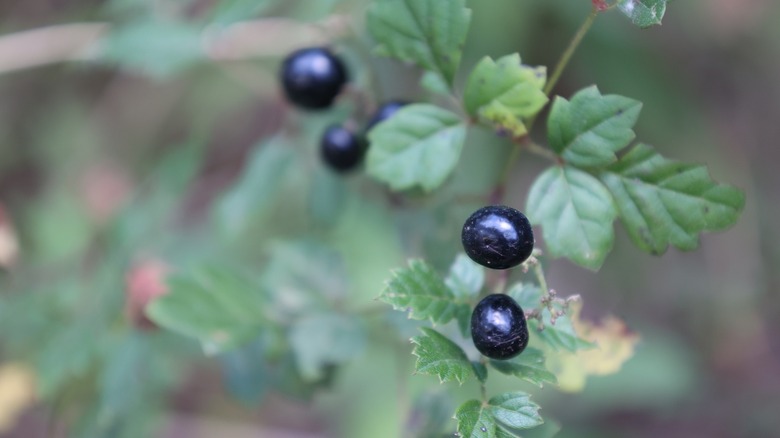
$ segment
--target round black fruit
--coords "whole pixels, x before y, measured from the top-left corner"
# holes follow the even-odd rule
[[[398,100],[394,100],[386,102],[380,106],[368,122],[366,130],[368,131],[372,128],[377,124],[389,118],[396,112],[408,103],[403,101]]]
[[[500,294],[492,294],[480,301],[473,311],[471,321],[471,333],[475,347],[485,356],[492,359],[502,360],[511,358],[519,354],[526,348],[529,338],[527,324],[523,310],[514,299],[506,295]]]
[[[340,172],[351,170],[361,162],[365,149],[364,145],[360,138],[352,131],[340,125],[331,125],[325,130],[320,143],[322,158],[333,169]]]
[[[481,265],[494,269],[506,269],[514,267],[522,263],[531,255],[535,243],[531,226],[527,218],[524,214],[513,208],[505,206],[486,206],[475,211],[464,223],[461,236],[464,249],[470,258]]]
[[[348,78],[346,68],[340,58],[325,48],[304,48],[296,51],[287,56],[282,65],[281,74],[281,80],[287,99],[299,107],[316,110],[330,107],[341,91]]]

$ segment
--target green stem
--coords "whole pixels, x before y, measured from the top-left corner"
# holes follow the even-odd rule
[[[542,290],[544,295],[548,295],[549,291],[548,285],[542,268],[541,264],[538,260],[534,265],[533,269],[539,283],[539,285]]]
[[[593,9],[582,24],[572,39],[556,65],[551,76],[547,82],[544,89],[544,93],[549,95],[559,79],[579,45],[593,24],[600,11]]]
[[[496,188],[491,196],[491,202],[499,203],[503,197],[507,182],[512,169],[519,155],[521,148],[525,147],[530,152],[548,159],[555,162],[560,162],[560,158],[553,152],[532,142],[527,134],[519,139],[515,139],[515,145],[507,158],[506,163],[503,169]],[[549,95],[573,56],[584,37],[592,26],[600,11],[594,8],[582,24],[561,56],[543,90],[546,95]],[[530,133],[536,120],[536,115],[528,120],[526,124],[527,130]]]

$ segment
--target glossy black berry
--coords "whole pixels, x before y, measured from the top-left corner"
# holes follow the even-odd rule
[[[320,145],[322,158],[331,168],[340,172],[347,171],[356,167],[361,162],[365,149],[363,142],[354,132],[340,125],[331,125],[325,131],[321,139]]]
[[[505,206],[487,206],[477,210],[465,222],[462,231],[462,242],[464,249],[470,258],[481,265],[494,269],[506,269],[514,267],[525,261],[531,255],[534,244],[534,239],[530,223],[524,214],[513,208]]]
[[[300,107],[308,109],[322,109],[330,107],[341,91],[348,78],[346,68],[340,58],[325,48],[307,48],[298,50],[290,54],[283,62],[280,75],[285,94],[289,101]]]
[[[501,294],[492,294],[480,301],[473,311],[471,321],[471,333],[475,347],[485,356],[492,359],[502,360],[511,358],[519,354],[526,348],[529,338],[529,334],[523,309],[509,296]]]
[[[374,127],[377,124],[389,118],[396,112],[408,103],[403,101],[397,100],[392,101],[388,101],[381,105],[373,115],[369,121],[366,129],[367,131]]]

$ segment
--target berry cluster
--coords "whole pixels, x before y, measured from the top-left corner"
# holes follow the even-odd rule
[[[464,249],[469,257],[479,264],[489,268],[503,270],[518,266],[531,256],[534,244],[532,229],[530,223],[524,214],[513,208],[505,206],[486,206],[477,210],[465,221],[462,231],[461,238]],[[524,311],[513,298],[503,294],[491,294],[479,302],[473,311],[471,321],[471,333],[474,344],[481,353],[489,358],[501,360],[511,358],[521,353],[528,344],[529,334]]]
[[[321,110],[330,108],[341,93],[349,78],[347,69],[342,59],[326,48],[314,47],[297,50],[288,55],[283,62],[280,75],[283,89],[288,101],[300,108],[308,110]],[[367,148],[368,143],[364,136],[343,125],[335,124],[326,128],[320,142],[321,156],[325,163],[335,171],[344,172],[354,169],[360,164]],[[369,130],[375,125],[388,118],[403,106],[406,102],[398,101],[390,101],[380,106],[368,122],[365,131]]]
[[[531,225],[525,215],[513,208],[505,206],[486,206],[473,213],[464,224],[461,238],[464,249],[471,259],[487,268],[504,270],[518,266],[530,256],[533,249],[534,241]],[[281,72],[281,82],[288,101],[302,109],[311,110],[322,110],[331,107],[348,81],[348,73],[344,63],[339,57],[326,48],[315,47],[296,50],[283,61]],[[508,359],[521,353],[527,345],[529,336],[524,310],[510,297],[502,294],[492,294],[480,301],[473,311],[471,321],[471,334],[476,348],[485,356],[495,359]],[[325,163],[337,172],[345,172],[356,168],[362,160],[368,144],[364,136],[342,125],[335,124],[326,128],[320,142],[321,156]],[[407,103],[400,101],[389,101],[379,107],[366,124],[365,132],[387,119]]]

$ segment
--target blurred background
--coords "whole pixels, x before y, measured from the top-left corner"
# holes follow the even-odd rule
[[[230,242],[238,212],[213,212],[227,190],[255,199],[270,196],[240,177],[256,145],[294,124],[304,150],[313,148],[323,125],[372,108],[373,101],[343,99],[330,115],[301,115],[284,104],[275,78],[280,58],[295,47],[331,41],[348,61],[357,87],[374,84],[375,98],[428,99],[418,85],[419,72],[405,65],[368,57],[369,44],[363,26],[365,0],[289,1],[29,0],[0,3],[0,437],[79,436],[245,437],[404,436],[405,408],[395,382],[412,371],[408,344],[373,345],[331,381],[305,386],[270,372],[254,370],[251,353],[205,359],[195,343],[149,329],[140,309],[156,293],[166,270],[218,254],[264,263],[252,246],[335,220],[328,206],[306,205],[316,221],[285,216],[300,201],[294,196],[327,183],[367,198],[382,192],[360,176],[349,179],[345,189],[322,175],[316,164],[290,169],[283,188],[293,195],[268,213]],[[744,189],[747,206],[737,226],[725,232],[703,236],[699,250],[687,254],[671,249],[660,258],[636,250],[618,225],[616,247],[599,273],[588,272],[562,259],[549,262],[548,281],[556,290],[583,295],[585,318],[619,315],[641,338],[634,357],[616,375],[590,378],[583,393],[567,394],[548,387],[534,395],[546,418],[562,425],[559,437],[769,437],[778,434],[780,405],[780,235],[773,218],[780,216],[778,159],[780,78],[780,3],[770,0],[711,0],[704,2],[671,2],[663,26],[641,31],[616,11],[600,15],[555,91],[564,97],[588,85],[645,102],[636,135],[668,157],[707,164],[714,179]],[[439,266],[447,266],[457,248],[458,223],[473,204],[442,211],[446,194],[484,194],[495,180],[490,163],[500,163],[508,149],[490,134],[471,133],[459,171],[437,200],[414,197],[392,211],[401,244],[369,234],[385,228],[366,228],[355,242],[373,262],[361,300],[377,296],[387,275],[407,254],[424,253]],[[459,81],[483,55],[499,56],[518,51],[527,64],[552,66],[591,7],[587,0],[523,1],[468,2],[474,13]],[[507,202],[522,207],[527,190],[545,163],[531,156],[521,161],[511,181]],[[408,376],[410,392],[431,387],[433,377]],[[433,226],[437,231],[431,240],[415,246],[413,236]],[[454,406],[474,388],[451,386]],[[414,207],[430,207],[435,214],[417,213]],[[222,214],[230,227],[211,223]]]

